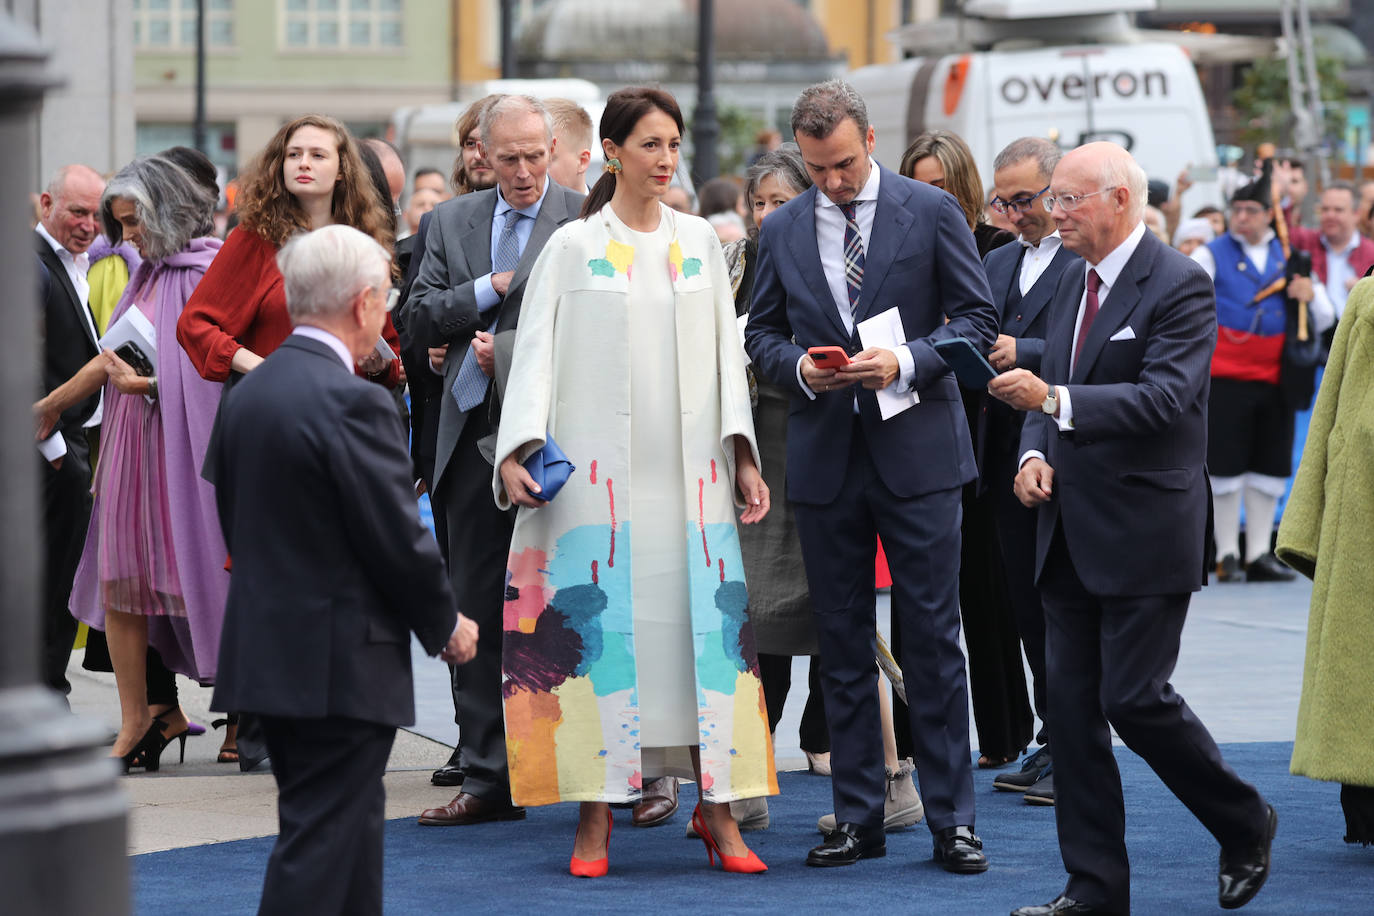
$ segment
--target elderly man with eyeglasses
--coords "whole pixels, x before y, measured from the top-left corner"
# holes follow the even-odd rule
[[[1062,245],[1055,222],[1042,204],[1062,152],[1056,144],[1044,138],[1026,137],[1011,142],[994,160],[994,196],[990,204],[1010,221],[1018,232],[1018,244],[1001,246],[985,255],[984,263],[1001,324],[989,361],[999,372],[1018,367],[1039,372],[1052,310],[1050,305],[1062,274],[1081,259]],[[1044,613],[1034,579],[1035,511],[1020,504],[1010,484],[1016,473],[1024,414],[995,399],[989,399],[983,441],[982,475],[994,502],[998,538],[1002,548],[1010,603],[1032,675],[1034,705],[1042,725],[1035,738],[1039,748],[1025,758],[1019,771],[999,774],[992,782],[997,790],[1022,792],[1027,803],[1044,806],[1055,804],[1046,697]]]
[[[1190,255],[1213,277],[1216,291],[1219,337],[1212,363],[1207,458],[1212,491],[1218,582],[1288,581],[1296,577],[1270,551],[1276,508],[1291,474],[1296,411],[1309,405],[1313,391],[1313,368],[1294,365],[1285,359],[1285,333],[1288,323],[1286,296],[1311,303],[1309,333],[1316,339],[1334,322],[1329,299],[1316,297],[1311,277],[1294,276],[1283,286],[1287,265],[1284,250],[1272,227],[1272,160],[1258,179],[1236,191],[1230,203],[1230,230]],[[1242,501],[1245,509],[1246,545],[1242,556],[1239,539]]]
[[[1125,149],[1100,141],[1067,153],[1056,167],[1044,202],[1058,226],[1063,245],[1084,259],[1063,273],[1055,295],[1039,373],[1016,367],[992,379],[991,394],[1026,412],[1014,489],[1022,503],[1037,510],[1036,573],[1045,615],[1048,702],[1054,733],[1057,832],[1068,885],[1051,903],[1016,908],[1012,916],[1125,915],[1132,911],[1122,786],[1111,743],[1113,728],[1221,844],[1218,901],[1223,908],[1243,907],[1267,880],[1276,818],[1273,808],[1227,765],[1210,733],[1170,684],[1191,596],[1202,584],[1206,509],[1205,463],[1210,365],[1218,328],[1212,285],[1200,267],[1147,232],[1141,218],[1146,201],[1147,176]],[[1215,855],[1184,845],[1175,854]]]

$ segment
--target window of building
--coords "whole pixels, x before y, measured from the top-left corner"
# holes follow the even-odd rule
[[[141,50],[191,50],[196,47],[197,11],[197,0],[132,0],[135,47]],[[206,34],[207,48],[229,48],[235,46],[234,15],[234,0],[206,0]]]
[[[324,50],[390,50],[403,48],[403,0],[281,0],[283,7],[283,44],[286,48]]]

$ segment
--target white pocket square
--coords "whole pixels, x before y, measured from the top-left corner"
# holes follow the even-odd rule
[[[1126,326],[1109,338],[1109,341],[1121,341],[1134,340],[1136,336],[1133,330],[1130,326]]]

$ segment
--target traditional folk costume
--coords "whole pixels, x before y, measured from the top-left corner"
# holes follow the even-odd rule
[[[565,225],[549,241],[533,270],[525,298],[500,423],[494,487],[499,505],[510,505],[499,475],[500,462],[513,452],[522,460],[551,436],[578,467],[574,476],[548,505],[518,513],[511,545],[504,622],[504,705],[513,802],[536,806],[562,801],[635,802],[644,784],[662,775],[693,776],[688,748],[700,746],[703,801],[722,802],[778,793],[735,520],[736,493],[733,436],[744,436],[758,462],[744,362],[727,269],[710,224],[661,206],[659,227],[647,233],[628,228],[607,205],[597,215]]]
[[[1302,371],[1284,364],[1285,330],[1288,325],[1286,292],[1272,289],[1286,275],[1286,259],[1282,244],[1271,229],[1253,246],[1234,233],[1228,233],[1199,248],[1192,256],[1214,277],[1219,334],[1211,368],[1207,463],[1213,495],[1218,576],[1223,579],[1240,577],[1239,526],[1243,495],[1246,520],[1245,567],[1259,563],[1253,578],[1281,578],[1289,574],[1268,555],[1276,507],[1291,474],[1295,414],[1297,407],[1291,373]],[[1269,172],[1261,178],[1235,192],[1232,201],[1250,201],[1271,208]],[[1312,369],[1306,369],[1309,400]]]

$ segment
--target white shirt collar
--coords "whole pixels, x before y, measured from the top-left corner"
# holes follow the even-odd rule
[[[87,266],[89,261],[88,252],[83,251],[80,255],[74,254],[54,238],[40,221],[35,227],[40,236],[44,238],[60,259],[68,260],[83,268]]]
[[[1049,247],[1053,247],[1063,242],[1057,229],[1041,238],[1038,243],[1033,243],[1026,241],[1023,235],[1018,235],[1018,242],[1024,247],[1030,249],[1037,249],[1046,243],[1050,243]]]
[[[549,190],[551,179],[545,174],[543,189],[537,201],[525,208],[518,211],[523,215],[531,219],[536,219]],[[504,198],[499,186],[496,186],[497,200],[494,215],[499,216],[510,210],[514,209]]]
[[[853,201],[878,200],[880,169],[871,157],[869,159],[870,173],[864,185],[855,197]],[[823,192],[817,187],[816,200],[816,209],[821,209],[825,207],[831,207],[838,208],[839,204],[835,203]]]
[[[1325,236],[1321,237],[1322,244],[1329,253],[1339,255],[1345,255],[1357,248],[1362,239],[1359,233],[1354,232],[1348,244],[1339,250],[1333,248]]]
[[[348,371],[352,372],[354,368],[354,362],[348,349],[340,339],[332,333],[315,326],[302,324],[295,327],[291,333],[323,343],[329,346],[338,357]]]
[[[1105,256],[1098,264],[1085,264],[1085,277],[1088,269],[1095,270],[1103,286],[1112,287],[1144,236],[1146,228],[1142,220],[1135,227],[1122,243]]]
[[[1273,229],[1266,229],[1260,240],[1256,243],[1252,244],[1245,240],[1245,238],[1234,232],[1229,232],[1232,238],[1243,248],[1254,248],[1267,247],[1272,239],[1276,238]]]

